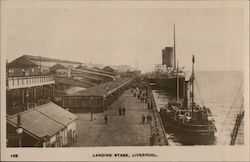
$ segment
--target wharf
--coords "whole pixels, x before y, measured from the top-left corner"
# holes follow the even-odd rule
[[[150,146],[150,138],[152,134],[156,134],[157,128],[154,126],[156,125],[160,126],[158,116],[153,113],[152,109],[148,109],[147,103],[141,103],[141,101],[135,97],[133,95],[130,91],[130,89],[123,92],[108,108],[108,110],[103,113],[97,113],[93,114],[93,121],[91,121],[91,113],[75,113],[78,117],[77,124],[77,141],[73,145],[73,147],[92,146]],[[160,138],[156,138],[154,145],[166,145],[168,144],[164,136],[163,140],[161,135]],[[151,125],[149,121],[143,124],[142,119],[142,115],[147,115],[150,114],[153,118]],[[125,116],[119,116],[118,110],[120,106],[125,107],[126,111]],[[108,122],[106,125],[104,122],[104,117],[105,113],[108,117]]]

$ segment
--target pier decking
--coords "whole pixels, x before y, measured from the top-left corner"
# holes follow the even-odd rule
[[[141,103],[137,98],[133,96],[129,89],[124,92],[119,98],[112,103],[108,110],[103,113],[99,113],[93,114],[93,121],[91,121],[91,114],[89,113],[85,114],[81,113],[77,113],[78,119],[77,124],[78,136],[76,141],[73,146],[79,147],[84,146],[150,146],[150,138],[152,133],[155,133],[154,124],[151,125],[147,120],[143,125],[142,118],[143,113],[145,116],[149,114],[153,117],[152,123],[159,120],[159,119],[156,120],[153,118],[158,116],[153,115],[152,110],[147,108],[147,103]],[[125,116],[119,116],[118,110],[120,106],[125,107],[126,111]],[[166,145],[166,140],[157,140],[156,145]],[[104,118],[105,113],[108,117],[108,123],[105,125]]]

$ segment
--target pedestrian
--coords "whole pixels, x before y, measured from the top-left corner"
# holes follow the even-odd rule
[[[109,123],[108,122],[108,118],[106,114],[104,117],[105,124]]]
[[[151,123],[152,119],[152,116],[150,114],[149,116],[149,120]]]
[[[142,104],[143,101],[143,96],[141,94],[140,98]]]
[[[119,116],[123,115],[122,114],[122,110],[120,105],[119,107],[119,111],[118,109],[119,113]]]
[[[148,114],[146,118],[147,118],[147,123],[151,122],[150,121],[150,115]]]
[[[147,106],[147,108],[150,109],[150,104],[148,99]]]
[[[142,119],[143,125],[145,122],[145,116],[143,114]]]
[[[124,116],[126,111],[125,107],[123,107],[122,112],[123,117]]]
[[[152,136],[150,138],[150,145],[153,146],[155,141],[155,135],[153,133]]]
[[[141,94],[137,93],[137,99],[140,99],[140,95]]]

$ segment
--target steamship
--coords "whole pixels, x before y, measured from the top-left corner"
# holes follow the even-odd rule
[[[150,78],[149,81],[154,84],[156,89],[161,89],[168,90],[166,91],[175,96],[177,93],[181,96],[178,97],[183,97],[183,88],[185,79],[185,75],[183,69],[178,69],[176,67],[176,59],[175,40],[175,26],[174,28],[174,46],[172,47],[166,47],[163,49],[162,50],[162,64],[158,65],[157,66],[156,64],[154,77]],[[177,70],[178,70],[179,74],[178,73],[179,81],[179,85],[177,88]]]
[[[178,95],[177,95],[175,100],[170,101],[166,106],[165,108],[161,108],[160,111],[160,115],[164,126],[168,126],[185,133],[189,134],[205,136],[209,135],[210,136],[214,136],[214,134],[217,130],[214,121],[211,110],[208,107],[196,105],[194,101],[194,82],[195,78],[194,71],[194,55],[192,61],[193,63],[192,74],[191,78],[187,81],[184,82],[184,89],[183,98],[185,99],[180,99]],[[192,90],[190,94],[190,85],[192,86]],[[191,97],[191,105],[189,101],[189,100]],[[178,85],[178,80],[177,83]]]

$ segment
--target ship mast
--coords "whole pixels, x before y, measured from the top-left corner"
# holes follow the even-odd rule
[[[192,118],[193,120],[193,116],[194,102],[194,81],[195,77],[194,72],[194,68],[195,58],[193,54],[192,63],[192,76],[191,80],[192,88],[192,97],[191,95],[192,99]]]
[[[179,104],[179,72],[178,63],[178,59],[177,61],[177,101]]]
[[[174,69],[176,69],[176,46],[175,33],[175,23],[174,25]]]

